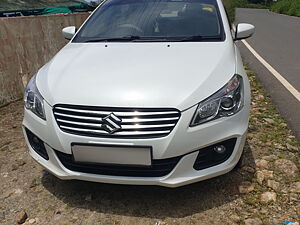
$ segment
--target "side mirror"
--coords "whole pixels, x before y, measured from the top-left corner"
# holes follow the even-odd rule
[[[63,28],[62,33],[65,39],[70,40],[72,39],[76,32],[76,27],[74,26],[71,26]]]
[[[238,24],[237,24],[236,28],[234,41],[244,39],[251,37],[254,33],[255,31],[255,27],[253,25],[245,23],[240,23]]]

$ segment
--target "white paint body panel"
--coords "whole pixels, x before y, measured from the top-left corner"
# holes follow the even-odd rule
[[[245,39],[250,37],[254,34],[255,30],[255,27],[251,24],[243,23],[241,23],[237,25],[236,32],[236,36],[235,38],[239,40],[241,39]]]
[[[171,107],[183,110],[196,104],[202,99],[206,98],[226,84],[235,73],[234,50],[232,42],[195,42],[191,43],[169,43],[171,47],[167,47],[168,43],[70,43],[65,47],[44,67],[40,71],[37,77],[37,85],[43,97],[52,105],[59,103],[64,103],[80,105],[130,107]]]
[[[70,40],[73,38],[76,32],[76,27],[74,26],[71,26],[63,28],[62,33],[65,39]]]
[[[37,86],[44,99],[46,121],[39,118],[30,111],[25,110],[24,115],[23,125],[44,141],[49,156],[49,160],[42,159],[29,145],[30,153],[35,160],[56,176],[62,179],[75,179],[109,183],[147,185],[158,185],[170,187],[176,187],[221,175],[230,171],[237,163],[242,153],[246,137],[250,108],[250,86],[238,50],[233,41],[222,3],[218,0],[219,7],[223,21],[226,37],[225,42],[143,43],[91,43],[81,44],[69,43],[47,64],[37,74]],[[178,108],[181,112],[181,116],[176,126],[168,136],[160,138],[138,139],[125,139],[88,137],[75,135],[61,131],[54,118],[53,109],[54,104],[68,104],[119,107],[147,107]],[[112,144],[120,146],[152,146],[152,159],[164,159],[179,156],[183,156],[172,172],[163,177],[131,177],[109,176],[90,174],[71,171],[65,168],[57,158],[54,149],[68,154],[72,153],[72,143],[93,144]],[[236,114],[232,116],[218,119],[193,127],[189,126],[198,104],[221,88],[232,78],[235,73],[243,76],[244,90],[244,107]],[[233,152],[229,159],[218,165],[198,171],[192,168],[199,150],[208,146],[234,137],[238,139]]]

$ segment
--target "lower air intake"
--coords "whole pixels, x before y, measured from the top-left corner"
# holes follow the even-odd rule
[[[175,167],[179,161],[181,157],[177,157],[166,159],[152,160],[152,166],[137,166],[123,165],[105,164],[89,163],[75,162],[71,154],[67,154],[57,151],[55,151],[59,159],[64,166],[68,169],[72,171],[102,175],[118,176],[139,177],[161,177],[169,174]]]

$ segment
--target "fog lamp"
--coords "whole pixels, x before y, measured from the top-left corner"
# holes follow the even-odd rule
[[[218,145],[214,147],[214,151],[220,154],[222,154],[226,151],[226,147],[223,145]]]

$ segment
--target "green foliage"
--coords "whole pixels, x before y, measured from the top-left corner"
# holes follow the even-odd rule
[[[268,1],[262,0],[223,0],[223,2],[228,14],[230,22],[233,23],[235,19],[235,9],[238,8],[253,8],[266,9],[270,8],[271,0],[266,0]]]
[[[283,13],[288,11],[291,5],[291,0],[283,0],[281,1],[280,1],[274,4],[271,9],[272,9],[272,11],[279,13]]]
[[[224,5],[228,14],[228,15],[230,22],[233,22],[235,18],[235,7],[233,3],[233,0],[223,0]]]
[[[229,19],[231,23],[234,22],[235,16],[235,9],[238,8],[243,8],[247,7],[248,1],[246,0],[223,0],[224,5],[227,11],[229,18]]]
[[[299,16],[300,18],[300,0],[280,0],[272,6],[271,10],[277,13],[285,14],[293,16]]]
[[[251,3],[247,5],[247,8],[264,9],[269,9],[270,7],[270,6],[263,4],[255,4]]]
[[[292,4],[291,5],[291,6],[288,12],[286,13],[289,15],[295,16],[299,16],[300,18],[300,0],[296,1],[297,0],[294,0]]]

